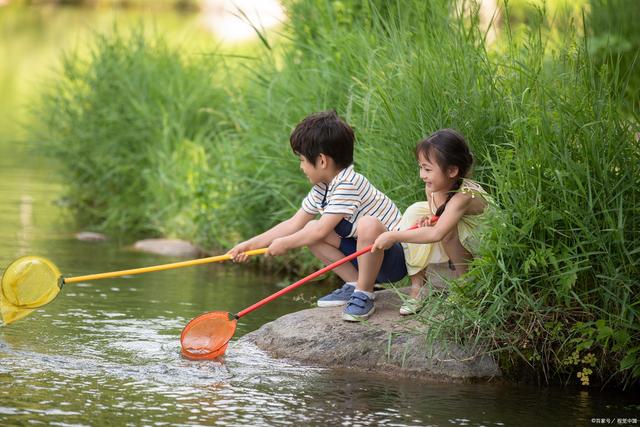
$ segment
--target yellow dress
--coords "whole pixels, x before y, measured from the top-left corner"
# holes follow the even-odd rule
[[[424,244],[402,243],[407,271],[410,276],[415,275],[430,264],[446,263],[449,259],[441,243],[441,242]],[[472,254],[477,253],[479,241],[478,236],[482,218],[488,210],[488,206],[482,214],[474,215],[464,215],[458,223],[458,234],[461,244]],[[428,201],[414,203],[405,212],[400,223],[400,230],[407,229],[423,218],[434,215],[436,210],[432,203]],[[484,198],[489,204],[489,197],[485,190],[477,183],[471,180],[464,179],[459,191],[472,193],[472,197],[479,196]]]

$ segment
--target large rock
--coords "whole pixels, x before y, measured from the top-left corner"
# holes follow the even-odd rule
[[[288,358],[302,362],[337,368],[352,368],[364,370],[374,370],[380,373],[414,377],[442,382],[462,382],[481,379],[487,380],[501,375],[499,368],[491,356],[485,354],[475,355],[470,349],[447,343],[427,344],[424,333],[425,325],[410,317],[404,318],[397,314],[401,301],[395,290],[376,291],[376,312],[368,321],[360,323],[345,322],[341,318],[343,308],[313,308],[289,314],[264,325],[259,329],[242,337],[241,341],[252,342],[272,356],[279,358]]]
[[[75,236],[77,240],[84,241],[88,241],[92,242],[97,241],[103,241],[107,240],[107,236],[103,234],[99,233],[86,231],[78,232]]]
[[[200,256],[202,252],[199,248],[188,242],[176,239],[147,239],[138,241],[134,244],[133,248],[140,251],[162,255],[175,257],[192,258]]]

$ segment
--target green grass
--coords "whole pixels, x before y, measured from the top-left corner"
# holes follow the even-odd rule
[[[474,9],[460,18],[447,2],[318,1],[286,2],[290,18],[279,44],[263,33],[262,48],[253,58],[209,57],[201,61],[141,36],[98,38],[90,61],[70,60],[41,105],[49,136],[45,138],[69,174],[70,198],[80,216],[107,229],[176,235],[223,248],[263,230],[294,213],[309,188],[287,143],[290,130],[309,112],[334,108],[356,129],[356,167],[403,208],[424,197],[412,152],[416,141],[439,128],[454,127],[467,136],[477,160],[474,177],[484,183],[497,203],[489,222],[481,253],[466,279],[452,284],[448,297],[435,299],[421,318],[430,328],[429,340],[446,338],[477,344],[479,349],[497,353],[506,372],[531,372],[543,382],[558,381],[629,386],[637,383],[640,372],[638,316],[640,154],[635,135],[639,127],[625,108],[630,79],[617,79],[623,65],[597,60],[580,23],[571,20],[559,39],[555,24],[539,10],[525,29],[502,28],[502,39],[494,46],[486,46]],[[318,266],[304,251],[293,251],[278,265],[300,274]]]

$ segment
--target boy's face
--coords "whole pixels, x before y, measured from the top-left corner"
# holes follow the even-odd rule
[[[320,168],[317,168],[316,165],[311,162],[303,155],[299,155],[300,163],[300,168],[307,177],[312,184],[316,184],[322,181]]]
[[[420,178],[425,182],[426,190],[433,193],[450,190],[457,178],[458,171],[457,167],[450,167],[448,171],[444,171],[437,163],[429,160],[420,152],[419,157]]]

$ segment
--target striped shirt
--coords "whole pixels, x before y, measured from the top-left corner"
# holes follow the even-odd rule
[[[401,214],[397,207],[388,197],[378,190],[362,175],[354,171],[352,165],[341,171],[329,184],[321,183],[314,185],[302,203],[302,209],[306,212],[313,215],[321,214],[337,214],[342,216],[353,225],[351,231],[347,237],[357,237],[357,223],[360,218],[366,215],[375,217],[390,230],[398,230]]]

